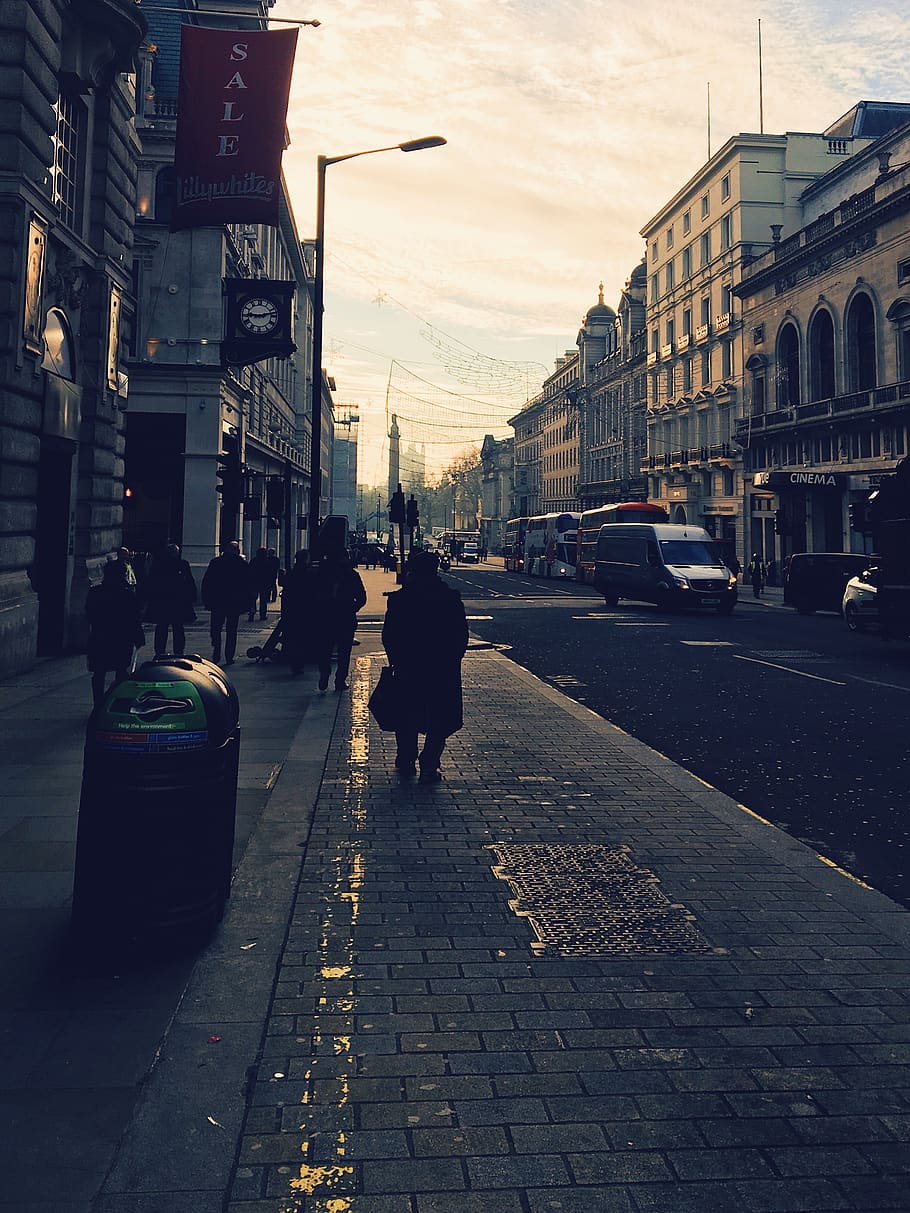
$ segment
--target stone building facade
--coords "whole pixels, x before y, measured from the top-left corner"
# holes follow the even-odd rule
[[[126,449],[127,504],[123,539],[130,548],[152,551],[169,538],[179,543],[194,572],[201,573],[224,540],[238,538],[247,556],[261,546],[275,548],[286,568],[306,541],[311,448],[312,244],[301,243],[283,181],[279,203],[279,227],[237,223],[171,232],[181,22],[190,19],[185,11],[149,13],[149,37],[141,56],[136,125],[142,141],[133,275],[138,303],[135,337],[130,352],[130,389]],[[296,353],[235,367],[226,358],[224,279],[275,280],[295,283],[293,312]],[[236,444],[244,471],[241,508],[231,508],[215,493],[219,455]],[[330,511],[333,425],[331,389],[323,376],[322,439],[322,516]],[[230,19],[194,9],[195,23],[215,27],[263,29],[265,6],[248,0]]]
[[[733,434],[742,451],[746,490],[748,548],[780,564],[791,552],[804,550],[867,551],[870,540],[850,527],[850,505],[863,500],[882,474],[891,472],[910,444],[910,123],[880,137],[810,185],[801,196],[799,221],[783,231],[769,250],[746,266],[736,292],[743,310],[744,409]],[[902,116],[891,107],[877,117],[879,126]]]
[[[131,273],[138,148],[133,122],[136,55],[147,28],[138,6],[124,0],[30,0],[0,8],[0,65],[4,102],[0,110],[0,445],[0,675],[27,669],[39,655],[52,655],[82,642],[87,587],[121,539],[124,409],[128,398],[125,352],[133,337],[135,304]]]
[[[647,395],[645,371],[646,341],[645,309],[646,271],[643,261],[626,281],[616,313],[607,307],[602,315],[607,325],[605,333],[595,332],[591,310],[578,338],[586,368],[578,397],[579,435],[577,508],[582,511],[611,502],[645,499],[648,485],[641,469],[646,455],[646,423]],[[603,307],[602,291],[598,309]]]
[[[503,545],[505,523],[512,515],[510,511],[511,507],[513,484],[514,438],[496,439],[489,434],[484,437],[480,453],[481,471],[482,506],[480,524],[480,543],[487,548],[489,554],[500,554]]]

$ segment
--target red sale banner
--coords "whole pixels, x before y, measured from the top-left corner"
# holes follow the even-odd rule
[[[175,165],[176,199],[170,230],[217,225],[228,222],[249,222],[277,226],[280,176],[290,84],[298,31],[229,31],[184,25],[182,30]]]

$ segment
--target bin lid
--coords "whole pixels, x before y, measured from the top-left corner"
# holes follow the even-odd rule
[[[193,655],[185,657],[160,657],[145,662],[131,675],[113,685],[90,720],[88,741],[94,748],[144,754],[168,753],[220,746],[237,727],[239,720],[239,700],[235,690],[217,665]]]

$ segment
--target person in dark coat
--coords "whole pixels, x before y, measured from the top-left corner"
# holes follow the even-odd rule
[[[267,554],[271,579],[270,578],[269,599],[270,602],[277,602],[278,598],[278,587],[282,578],[282,573],[281,562],[275,549],[269,547]]]
[[[86,612],[89,630],[87,650],[87,663],[92,675],[91,681],[94,707],[100,706],[106,692],[106,674],[113,669],[115,683],[126,678],[132,668],[134,651],[145,644],[139,603],[133,589],[126,584],[118,560],[105,564],[102,582],[89,588],[86,604]]]
[[[271,600],[271,591],[276,584],[277,574],[277,557],[273,563],[268,550],[264,547],[260,547],[250,563],[249,568],[255,596],[251,604],[248,617],[249,622],[255,620],[257,600],[260,620],[266,620],[268,611],[268,604]]]
[[[330,678],[332,653],[338,651],[334,686],[336,691],[345,691],[357,621],[356,614],[366,602],[367,598],[361,577],[353,568],[343,549],[331,548],[325,550],[318,564],[313,567],[307,582],[308,593],[306,608],[310,632],[319,670],[319,690],[326,691]]]
[[[418,552],[410,558],[402,589],[388,596],[382,641],[394,672],[401,703],[401,724],[396,730],[397,752],[394,766],[404,776],[413,775],[419,757],[421,783],[441,780],[440,762],[447,738],[463,726],[461,663],[468,644],[467,623],[460,593],[438,578],[438,557],[432,552]],[[423,746],[418,755],[418,734],[426,734]]]
[[[300,674],[303,670],[310,647],[310,632],[307,609],[310,596],[309,588],[311,572],[308,566],[308,552],[302,549],[295,555],[295,563],[289,572],[285,575],[281,599],[282,649],[288,659],[292,674]]]
[[[188,562],[181,558],[179,545],[169,542],[162,551],[154,556],[141,588],[145,620],[155,623],[154,650],[156,656],[167,654],[168,629],[173,630],[173,653],[181,656],[185,650],[185,624],[196,620],[194,607],[197,597],[197,588]]]
[[[224,656],[226,665],[233,665],[236,649],[237,629],[240,615],[248,610],[255,600],[256,588],[251,575],[250,566],[241,554],[238,540],[234,540],[220,546],[220,554],[209,563],[202,582],[202,594],[204,606],[211,614],[210,634],[213,648],[212,661],[220,663],[222,652],[222,631],[224,631]]]

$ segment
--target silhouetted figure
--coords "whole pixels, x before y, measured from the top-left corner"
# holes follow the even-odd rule
[[[309,656],[312,660],[312,629],[309,624],[308,610],[311,596],[310,584],[312,572],[308,565],[308,553],[304,549],[296,553],[294,565],[285,575],[281,599],[282,649],[289,662],[292,674],[301,674]]]
[[[204,606],[211,612],[210,632],[213,649],[212,660],[220,663],[222,652],[222,631],[224,631],[224,654],[226,666],[234,663],[239,616],[248,610],[255,599],[255,587],[251,577],[250,567],[241,554],[238,541],[234,540],[220,546],[220,555],[210,562],[202,580],[202,594]]]
[[[181,558],[179,545],[169,542],[162,551],[153,557],[141,588],[145,620],[155,623],[154,650],[156,656],[166,654],[169,628],[173,633],[173,653],[180,656],[185,652],[185,625],[196,620],[194,607],[197,597],[197,588],[189,564]]]
[[[395,766],[402,775],[414,774],[414,764],[419,759],[421,782],[436,782],[441,778],[440,761],[447,738],[463,726],[461,663],[468,641],[467,623],[460,594],[437,577],[439,562],[435,552],[418,552],[410,558],[402,589],[389,595],[382,640],[394,672],[401,704],[401,723],[396,732],[397,750]],[[418,734],[426,734],[423,746],[418,755]]]
[[[125,581],[118,560],[105,564],[102,582],[89,588],[86,603],[86,612],[89,629],[87,652],[87,664],[91,674],[93,701],[95,708],[103,701],[106,689],[106,676],[108,671],[114,671],[115,682],[126,678],[132,668],[134,650],[143,646],[145,642],[141,624],[140,606],[135,593]]]
[[[307,614],[310,632],[319,670],[319,690],[327,689],[331,672],[331,660],[333,652],[338,652],[334,686],[336,691],[346,690],[351,650],[353,646],[357,612],[366,602],[367,596],[360,576],[352,567],[343,549],[330,548],[325,550],[318,564],[313,569],[307,582],[308,592]]]
[[[758,553],[753,553],[747,571],[752,585],[754,597],[759,598],[763,592],[765,581],[765,567],[763,561]]]
[[[272,590],[276,587],[278,567],[277,556],[274,561],[265,547],[260,547],[249,564],[250,576],[255,596],[251,604],[248,617],[249,622],[255,620],[257,600],[260,620],[266,620],[268,612],[268,604],[271,600]]]

